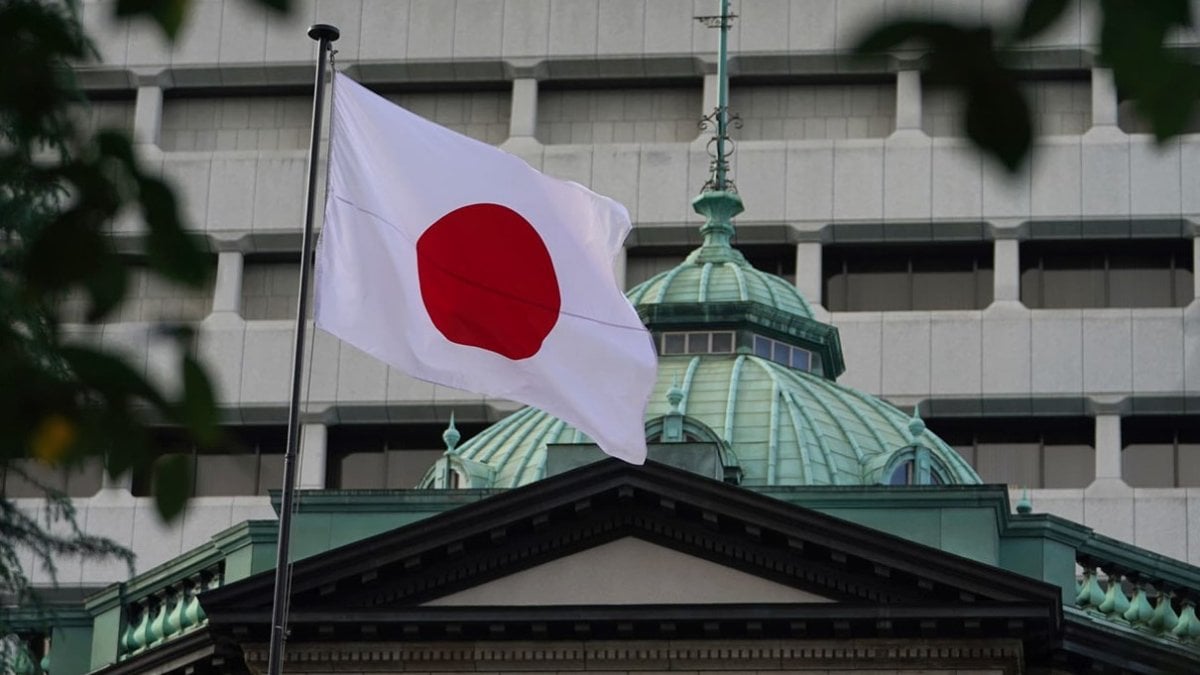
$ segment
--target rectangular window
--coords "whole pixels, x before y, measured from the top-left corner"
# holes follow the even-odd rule
[[[778,363],[786,365],[790,365],[791,361],[791,349],[788,345],[777,342],[773,346],[773,351],[772,360]]]
[[[709,353],[709,339],[710,335],[707,333],[690,333],[687,337],[687,352],[692,354]]]
[[[766,338],[759,336],[754,336],[753,342],[755,355],[762,358],[770,359],[772,354],[772,341]]]
[[[1021,300],[1027,307],[1048,309],[1065,308],[1107,308],[1176,307],[1188,305],[1193,297],[1193,256],[1191,239],[1113,239],[1078,241],[1028,241],[1021,244]]]
[[[52,467],[30,458],[8,460],[0,465],[0,496],[8,499],[27,497],[44,497],[45,493],[37,484],[43,485],[71,497],[85,498],[93,496],[102,486],[103,464],[99,459],[91,458],[81,463],[70,466]]]
[[[984,308],[992,302],[992,246],[987,243],[953,244],[930,243],[917,245],[832,245],[823,247],[823,303],[832,311],[964,310]]]
[[[716,353],[729,353],[733,352],[734,340],[734,336],[732,332],[720,332],[712,334],[711,352]]]
[[[188,464],[192,479],[189,496],[238,496],[267,495],[269,490],[280,489],[282,482],[282,466],[286,443],[286,427],[280,426],[226,427],[221,444],[214,448],[198,448],[178,429],[166,429],[156,432],[153,442],[159,455],[155,463],[166,461],[167,457],[182,456]],[[132,487],[134,496],[150,496],[153,492],[153,466],[147,470],[135,472]]]
[[[241,304],[241,316],[247,320],[294,320],[297,311],[300,268],[298,261],[299,256],[259,256],[247,256],[244,265]],[[311,318],[312,306],[312,283],[308,289],[308,311]]]
[[[791,355],[791,367],[798,369],[807,371],[810,370],[810,353],[804,350],[793,348]]]
[[[328,445],[327,486],[332,489],[389,489],[412,488],[418,485],[429,469],[446,452],[442,434],[446,428],[445,424],[420,423],[400,425],[344,425],[329,428],[327,441]],[[463,440],[470,439],[487,425],[474,423],[456,423]]]
[[[796,277],[796,248],[794,244],[752,244],[738,242],[737,246],[751,266],[759,270],[782,278],[794,285]]]
[[[894,132],[896,93],[894,80],[872,81],[859,78],[854,81],[830,82],[776,82],[762,83],[742,79],[734,82],[730,91],[731,109],[738,113],[741,123],[730,130],[735,140],[883,138]]]
[[[662,354],[667,355],[682,354],[686,353],[686,334],[682,333],[666,333],[663,337],[663,341]]]
[[[554,88],[552,84],[541,88],[538,95],[536,137],[544,144],[670,143],[690,142],[699,136],[698,117],[702,108],[702,86],[698,80],[681,86],[672,83],[650,82],[653,86],[616,86],[580,88]]]
[[[673,268],[682,262],[691,249],[685,247],[671,246],[643,246],[626,249],[625,288],[630,289],[658,274]]]
[[[1200,487],[1200,420],[1192,416],[1136,416],[1122,419],[1122,479],[1132,487]]]
[[[951,446],[973,466],[984,482],[1031,488],[1083,488],[1094,480],[1094,421],[1087,417],[1031,417],[1000,417],[927,419],[927,427]]]

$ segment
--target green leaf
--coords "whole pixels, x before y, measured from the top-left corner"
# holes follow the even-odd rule
[[[155,502],[160,514],[165,521],[170,521],[181,513],[191,492],[191,469],[189,459],[186,455],[172,454],[161,457],[154,465],[153,481]]]
[[[118,307],[125,298],[128,284],[128,273],[125,265],[115,253],[110,250],[102,252],[96,251],[96,266],[94,272],[82,281],[88,292],[90,303],[87,314],[86,320],[93,323],[101,321]]]
[[[1032,145],[1033,135],[1030,111],[1016,82],[1008,72],[996,71],[987,78],[981,76],[969,84],[966,94],[965,129],[968,137],[1010,171],[1015,171],[1021,167]]]
[[[911,43],[928,51],[927,78],[939,82],[958,92],[965,102],[965,127],[968,137],[982,150],[1010,171],[1018,170],[1032,147],[1032,133],[1029,112],[1013,72],[1002,65],[996,53],[992,31],[988,29],[939,21],[899,21],[881,26],[864,38],[856,48],[861,52],[888,50]]]
[[[291,2],[290,0],[256,0],[258,4],[279,12],[286,12],[290,10]]]
[[[152,404],[164,413],[170,411],[170,407],[161,393],[120,357],[87,347],[72,346],[61,348],[60,354],[74,375],[86,386],[107,399],[118,402],[139,399]]]
[[[185,353],[182,364],[184,391],[180,406],[180,415],[182,423],[186,426],[198,443],[206,447],[213,447],[220,438],[216,400],[212,385],[205,371],[192,355]]]
[[[1063,14],[1069,5],[1071,0],[1028,0],[1019,25],[1015,33],[1015,39],[1024,40],[1039,34],[1057,21]]]
[[[190,0],[117,0],[115,12],[118,17],[127,17],[144,16],[150,19],[160,27],[168,39],[173,41],[177,37],[187,13]]]
[[[173,191],[162,180],[143,176],[139,181],[140,197],[148,231],[147,242],[147,260],[150,267],[164,277],[192,287],[201,287],[211,272],[210,262],[201,245],[201,239],[183,229]]]
[[[895,21],[879,26],[859,39],[854,48],[855,53],[867,54],[887,51],[913,41],[920,41],[928,43],[931,33],[937,30],[936,25],[929,22],[909,21]]]
[[[105,257],[112,255],[110,244],[94,224],[88,214],[78,208],[73,208],[62,213],[38,232],[29,249],[23,269],[25,279],[33,290],[38,293],[62,291],[75,284],[83,282],[105,266]]]
[[[1197,82],[1197,67],[1186,55],[1167,44],[1167,40],[1174,32],[1193,25],[1187,0],[1164,0],[1160,2],[1133,2],[1129,0],[1100,0],[1104,18],[1101,26],[1098,62],[1112,69],[1114,80],[1123,97],[1133,101],[1139,113],[1150,125],[1155,135],[1160,141],[1183,132],[1191,120],[1200,92],[1200,86]]]

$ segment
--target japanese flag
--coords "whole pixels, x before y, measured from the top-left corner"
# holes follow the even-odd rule
[[[517,157],[427,121],[383,99],[342,74],[335,74],[328,190],[324,226],[316,264],[315,317],[318,327],[418,379],[536,406],[587,433],[607,453],[636,464],[645,461],[644,413],[656,376],[656,357],[649,334],[615,282],[611,264],[631,226],[625,207],[576,184],[544,176]]]

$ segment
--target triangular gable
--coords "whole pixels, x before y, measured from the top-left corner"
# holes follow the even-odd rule
[[[756,576],[634,537],[625,537],[428,601],[423,606],[524,606],[678,604],[795,603],[827,603],[832,599]]]
[[[608,460],[539,481],[295,563],[292,584],[292,618],[333,619],[352,610],[374,613],[395,613],[507,578],[577,553],[631,537],[789,589],[805,603],[813,598],[870,605],[1006,603],[1031,602],[1045,607],[1052,625],[1061,623],[1060,591],[1047,584],[739,488],[651,462],[639,467]],[[269,571],[202,595],[201,602],[214,625],[230,620],[246,627],[270,616],[273,576]]]

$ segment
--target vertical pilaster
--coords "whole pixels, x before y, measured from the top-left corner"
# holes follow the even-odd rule
[[[1193,270],[1200,270],[1200,235],[1193,237]],[[1193,274],[1193,299],[1200,298],[1200,274]]]
[[[712,113],[719,103],[719,78],[718,73],[706,73],[703,80],[702,99],[702,109],[699,116],[706,116]]]
[[[897,72],[896,89],[896,108],[895,127],[896,131],[907,130],[922,130],[922,96],[920,71],[914,68],[908,68]]]
[[[138,86],[136,94],[133,135],[135,143],[157,145],[160,139],[163,105],[163,88],[154,85]]]
[[[1096,482],[1122,482],[1121,449],[1122,445],[1121,436],[1120,415],[1112,413],[1096,414],[1095,420]]]
[[[217,271],[215,283],[212,309],[213,313],[225,313],[240,314],[241,307],[244,265],[244,257],[241,251],[221,251],[218,256]]]
[[[798,291],[811,304],[820,304],[822,300],[822,244],[818,242],[806,242],[797,242],[796,247],[795,284]]]
[[[517,78],[513,82],[511,100],[510,128],[509,137],[532,137],[536,136],[538,97],[538,81],[532,77]]]
[[[1020,300],[1020,270],[1019,247],[1020,242],[1016,239],[1007,238],[994,240],[993,269],[993,301],[998,302],[1016,302]]]
[[[102,474],[101,491],[118,490],[122,490],[128,492],[132,492],[132,483],[133,471],[127,471],[115,478],[111,478],[106,470]]]
[[[1103,68],[1093,68],[1091,72],[1091,96],[1092,122],[1093,126],[1116,126],[1118,122],[1118,94],[1111,70]]]
[[[327,428],[325,424],[310,423],[302,425],[299,452],[300,457],[297,484],[298,489],[322,489],[326,488],[327,462]]]

